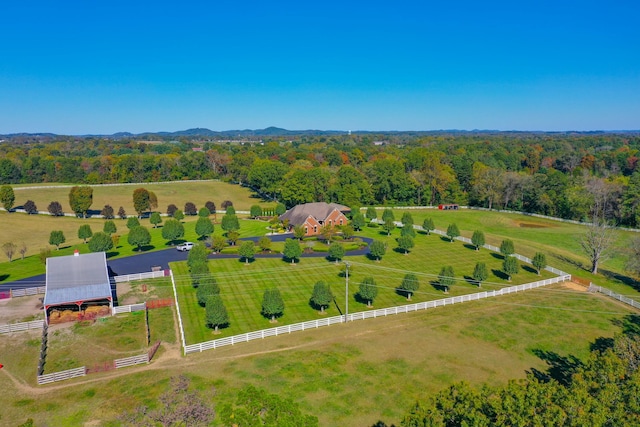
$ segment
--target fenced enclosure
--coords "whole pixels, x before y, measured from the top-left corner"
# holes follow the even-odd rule
[[[44,320],[35,320],[34,321],[17,323],[4,325],[0,325],[0,334],[5,333],[10,333],[30,330],[33,329],[38,329],[42,328],[44,324]]]
[[[358,320],[380,317],[445,306],[459,303],[472,301],[519,292],[570,280],[570,275],[565,274],[554,278],[508,287],[497,290],[487,291],[430,301],[375,310],[352,313],[345,315],[337,316],[257,331],[186,346],[184,346],[184,354],[194,353],[258,339],[286,334],[297,331],[302,331],[335,324]]]
[[[153,271],[149,272],[126,275],[113,276],[113,278],[116,283],[127,282],[137,280],[142,280],[155,278],[164,277],[169,275],[168,270],[161,270],[157,271]]]
[[[598,292],[620,301],[637,309],[640,309],[640,303],[632,299],[616,293],[608,289],[595,285],[591,283],[588,289],[589,292]]]

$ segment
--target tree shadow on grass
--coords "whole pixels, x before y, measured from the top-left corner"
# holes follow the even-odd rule
[[[634,314],[630,314],[625,316],[621,319],[613,319],[612,323],[622,329],[622,333],[626,335],[640,336],[640,315]]]
[[[0,274],[0,282],[7,280],[10,276],[9,274]]]
[[[509,278],[509,276],[502,271],[501,270],[491,269],[492,273],[497,277],[504,280],[508,280]]]
[[[525,264],[521,264],[522,269],[527,272],[536,274],[538,273],[536,269],[531,266]]]
[[[561,255],[553,254],[551,256],[556,259],[562,262],[565,262],[574,266],[581,269],[585,269],[585,268],[582,263],[578,261]]]
[[[447,236],[440,236],[440,240],[442,240],[444,242],[452,243],[450,238]]]
[[[369,260],[375,261],[379,262],[381,260],[378,257],[374,256],[370,253],[367,253],[366,255]]]
[[[106,252],[106,258],[111,258],[119,255],[121,253],[118,251],[108,251],[110,252]]]
[[[476,251],[476,249],[475,245],[470,244],[466,243],[464,243],[463,246],[464,248]]]
[[[603,352],[607,350],[608,349],[613,348],[614,343],[614,339],[612,338],[603,337],[599,337],[591,344],[590,345],[590,351],[596,351]]]
[[[151,245],[143,245],[139,248],[135,248],[133,251],[133,252],[140,253],[152,250],[153,249],[155,249],[155,246]]]
[[[500,259],[501,260],[505,258],[504,255],[503,255],[499,253],[491,252],[491,256],[496,259]]]
[[[448,290],[446,286],[441,285],[438,281],[434,280],[429,282],[431,283],[430,284],[434,289],[442,292],[447,293]]]
[[[243,257],[239,257],[238,261],[243,264],[247,264],[248,265],[253,264],[256,260],[256,258],[249,258],[248,263],[247,260]]]
[[[561,356],[554,352],[538,349],[534,349],[533,354],[546,362],[549,367],[546,372],[545,372],[532,368],[530,372],[534,377],[543,382],[547,382],[551,380],[555,380],[566,387],[570,384],[572,376],[583,364],[578,358],[572,355],[566,356]]]
[[[640,282],[631,277],[614,272],[609,270],[599,269],[599,272],[609,279],[613,279],[633,288],[636,290],[640,290]]]
[[[299,259],[293,258],[295,259],[288,258],[284,256],[283,255],[282,260],[283,262],[290,265],[297,265],[300,261]],[[293,260],[293,264],[292,262]]]
[[[467,283],[473,286],[480,287],[478,284],[479,283],[470,276],[466,276],[465,274],[464,278]]]

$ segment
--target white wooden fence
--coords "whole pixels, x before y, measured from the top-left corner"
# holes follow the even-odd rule
[[[439,307],[449,305],[519,292],[569,280],[572,278],[569,274],[558,277],[520,285],[503,288],[499,290],[487,291],[437,300],[399,306],[375,310],[352,313],[346,316],[337,316],[273,328],[218,339],[202,343],[184,346],[184,355],[188,354],[254,340],[272,336],[286,334],[297,331],[302,331],[349,321],[380,317]]]
[[[49,374],[37,376],[37,384],[41,385],[53,382],[65,380],[86,375],[86,367],[81,367]]]
[[[116,283],[122,282],[126,282],[136,280],[140,280],[164,277],[165,274],[163,269],[158,271],[156,271],[126,275],[113,276]]]
[[[640,303],[632,299],[616,293],[608,289],[595,285],[591,283],[588,289],[589,292],[599,292],[624,303],[630,305],[635,308],[640,309]]]
[[[140,364],[149,363],[149,354],[144,354],[142,355],[134,356],[115,360],[114,363],[116,369],[135,365]]]
[[[0,325],[0,333],[9,333],[29,330],[34,329],[42,329],[45,320],[40,319],[35,321],[16,323],[12,324]]]
[[[122,313],[128,313],[136,311],[141,311],[146,309],[146,304],[144,301],[143,303],[139,303],[130,305],[120,306],[113,307],[112,311],[112,315],[114,315]]]
[[[40,294],[44,294],[46,290],[47,289],[43,286],[39,287],[35,287],[20,289],[12,289],[11,292],[11,296],[12,298],[17,297],[30,296]]]

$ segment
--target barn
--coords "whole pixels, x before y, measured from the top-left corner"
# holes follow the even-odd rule
[[[106,254],[102,252],[85,254],[80,254],[76,251],[75,255],[48,258],[46,264],[46,290],[43,304],[47,323],[50,323],[50,317],[52,313],[67,310],[77,311],[82,313],[92,306],[107,306],[110,312],[113,307],[113,298],[106,260]]]

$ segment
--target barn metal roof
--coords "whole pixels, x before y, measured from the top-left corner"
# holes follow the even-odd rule
[[[44,301],[45,306],[57,305],[81,301],[105,299],[111,299],[112,295],[106,261],[106,256],[104,252],[48,258],[46,266],[46,291]]]

